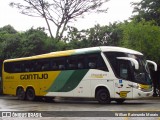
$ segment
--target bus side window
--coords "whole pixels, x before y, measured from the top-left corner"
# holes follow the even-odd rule
[[[124,64],[121,64],[120,67],[120,77],[126,79],[128,78],[128,70]]]
[[[25,72],[31,72],[35,71],[34,65],[33,61],[27,61],[29,62],[25,63]]]
[[[128,80],[132,79],[131,78],[129,68],[129,62],[127,61],[119,60],[118,63],[120,64],[118,66],[119,70],[118,68],[119,72],[118,71],[120,78]]]
[[[41,64],[40,66],[39,62],[35,62],[35,71],[41,71]]]
[[[67,63],[67,68],[68,70],[72,70],[77,69],[77,56],[70,56],[69,58],[68,56]]]
[[[58,70],[65,70],[66,68],[66,58],[64,56],[63,58],[59,58],[56,60],[58,65]]]
[[[84,68],[84,64],[82,62],[78,62],[78,69],[83,69]]]
[[[78,57],[77,60],[77,65],[78,69],[85,69],[86,68],[85,65],[85,56],[81,55],[82,56],[76,56]]]
[[[90,54],[88,57],[88,67],[91,69],[97,69],[105,71],[108,71],[108,69],[100,53],[96,54]]]
[[[94,62],[89,62],[88,64],[89,68],[94,69],[96,68],[96,63]]]
[[[57,70],[58,68],[56,61],[52,61],[52,65],[51,69],[53,70]]]
[[[61,58],[55,58],[51,59],[51,63],[50,64],[51,68],[50,69],[54,71],[59,70],[65,70],[66,69],[65,62],[66,61],[65,57]]]
[[[63,65],[59,65],[59,70],[65,70],[65,66]]]
[[[41,64],[41,70],[44,71],[49,71],[50,69],[50,61],[46,60],[44,61],[42,61]]]
[[[8,73],[13,73],[14,72],[13,69],[14,71],[13,67],[13,63],[11,62],[6,62],[8,63],[4,63],[4,71]]]
[[[21,72],[21,69],[22,67],[20,63],[14,63],[14,72],[17,73]]]
[[[97,54],[90,54],[88,57],[88,63],[87,61],[88,65],[88,68],[91,69],[96,69],[97,68],[97,64],[98,58]]]

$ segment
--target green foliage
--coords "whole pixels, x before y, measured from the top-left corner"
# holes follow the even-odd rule
[[[52,44],[48,44],[48,47],[47,45],[48,41],[51,41],[51,38],[47,36],[47,34],[43,31],[44,30],[40,28],[34,29],[32,28],[26,31],[27,32],[20,33],[15,30],[12,26],[8,25],[1,28],[0,29],[0,55],[1,59],[5,59],[14,58],[30,56],[35,55],[46,53],[57,49],[54,49],[54,45]]]
[[[160,27],[156,26],[151,22],[148,22],[142,21],[138,23],[134,21],[131,21],[133,22],[122,24],[120,27],[123,32],[123,36],[119,44],[121,46],[129,48],[140,51],[146,55],[147,59],[150,59],[158,62],[160,57],[159,48],[160,50]]]
[[[139,21],[143,20],[143,19],[147,21],[152,21],[153,19],[156,23],[156,24],[160,26],[160,1],[158,0],[142,0],[141,2],[137,3],[133,3],[134,7],[134,11],[132,11],[139,14],[137,15],[135,15],[134,18]]]
[[[11,34],[16,34],[17,32],[11,25],[7,25],[1,28],[0,29],[0,34],[8,34],[6,33]]]
[[[23,38],[20,42],[21,42],[21,46],[22,52],[21,51],[22,56],[30,56],[44,53],[44,40],[46,40],[48,36],[46,36],[48,35],[44,33],[44,31],[37,29],[35,29],[31,28],[31,29],[22,34]]]
[[[122,32],[120,28],[119,30],[119,24],[121,23],[116,23],[116,22],[112,24],[111,23],[108,27],[107,25],[105,26],[96,25],[92,28],[85,30],[77,31],[79,30],[73,27],[70,27],[66,38],[64,38],[64,41],[67,41],[70,48],[81,48],[88,47],[101,46],[110,45],[114,46],[118,46],[119,41],[121,37]]]
[[[5,59],[10,58],[20,57],[19,54],[20,56],[19,52],[20,52],[19,50],[20,46],[20,42],[18,42],[22,39],[21,38],[18,34],[4,34],[6,35],[0,37],[3,37],[3,41],[1,41],[0,48],[1,48],[0,51],[0,55],[1,59]]]
[[[50,52],[63,50],[70,49],[74,49],[90,47],[97,46],[112,46],[119,46],[126,47],[132,49],[137,50],[143,53],[147,58],[155,61],[159,63],[160,54],[159,49],[160,51],[160,27],[155,25],[154,22],[145,22],[147,21],[143,20],[140,22],[135,21],[137,20],[133,20],[130,22],[118,23],[114,23],[107,26],[108,25],[104,26],[97,25],[92,28],[86,30],[82,30],[80,31],[76,28],[72,27],[68,27],[68,32],[67,36],[63,38],[64,39],[60,41],[55,39],[53,40],[52,38],[48,37],[46,33],[40,28],[34,29],[32,28],[26,31],[21,33],[16,31],[12,26],[5,26],[2,28],[0,28],[0,55],[1,59],[4,59],[22,57],[36,55]]]

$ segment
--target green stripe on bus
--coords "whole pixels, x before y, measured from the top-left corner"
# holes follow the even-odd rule
[[[89,69],[84,69],[86,70],[75,70],[75,71],[67,81],[63,88],[57,92],[68,92],[76,88],[80,82],[86,74],[87,73]]]
[[[55,83],[52,83],[51,87],[46,91],[48,92],[56,92],[63,88],[63,87],[66,83],[67,81],[71,76],[74,72],[74,70],[69,70],[67,71],[62,71],[58,76],[54,82]]]
[[[51,86],[46,92],[68,92],[72,90],[77,87],[80,82],[86,74],[87,73],[89,69],[84,69],[86,70],[72,70],[62,71],[58,76],[55,81]]]

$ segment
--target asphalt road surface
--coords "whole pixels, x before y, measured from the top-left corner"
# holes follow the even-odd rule
[[[97,101],[82,99],[62,99],[56,98],[54,102],[46,102],[42,100],[34,101],[21,101],[16,98],[17,97],[9,96],[0,96],[0,112],[1,110],[0,116],[1,116],[0,120],[18,120],[16,119],[23,120],[21,119],[30,120],[35,120],[33,119],[40,120],[160,120],[160,102],[160,98],[156,98],[136,100],[128,100],[126,101],[122,104],[118,104],[114,101],[110,104],[103,105],[98,103]],[[132,115],[135,117],[129,117],[128,114]],[[150,116],[148,117],[147,118],[146,114],[148,115],[149,112]],[[157,117],[158,112],[159,114]],[[117,115],[118,117],[115,116]]]

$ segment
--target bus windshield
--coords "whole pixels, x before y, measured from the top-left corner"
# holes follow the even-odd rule
[[[126,53],[118,52],[105,52],[105,55],[109,61],[114,72],[117,78],[122,79],[128,80],[131,81],[142,84],[147,84],[151,85],[152,83],[149,70],[147,65],[146,61],[142,55],[138,55]],[[128,57],[133,58],[137,60],[139,64],[139,68],[140,69],[136,70],[133,64],[132,63],[132,62],[125,60],[118,60],[117,57]]]
[[[152,81],[150,76],[150,72],[148,67],[146,61],[142,55],[138,55],[128,54],[128,58],[129,57],[133,58],[137,60],[139,64],[139,69],[138,70],[134,69],[134,78],[136,82],[138,82],[146,84],[152,84]]]

